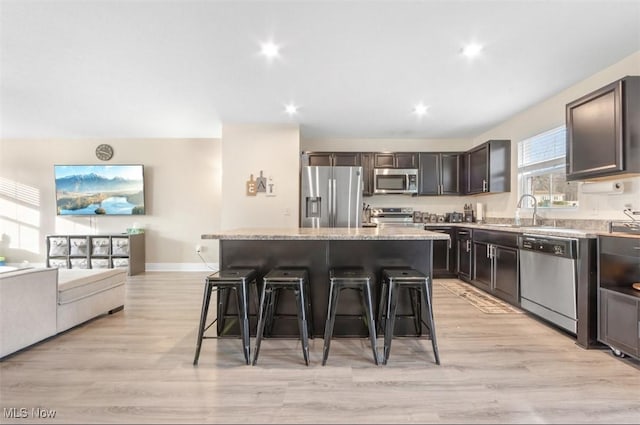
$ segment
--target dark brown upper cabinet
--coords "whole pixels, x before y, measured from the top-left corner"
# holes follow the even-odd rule
[[[511,144],[510,140],[490,140],[466,152],[464,156],[464,178],[465,182],[464,193],[469,195],[487,193],[509,192],[511,179]]]
[[[368,152],[364,152],[360,154],[361,158],[361,165],[363,168],[363,196],[372,196],[374,192],[374,153]]]
[[[604,177],[622,174],[631,174],[640,173],[640,76],[629,76],[613,82],[566,105],[567,146],[566,151],[566,166],[567,180],[580,180]]]
[[[425,152],[419,154],[419,188],[418,195],[460,195],[460,153],[437,153]]]
[[[418,168],[418,156],[416,153],[404,152],[398,152],[394,153],[374,153],[374,168]]]
[[[312,153],[303,154],[303,163],[305,155],[307,159],[304,165],[315,166],[360,166],[361,164],[360,152],[310,152]]]

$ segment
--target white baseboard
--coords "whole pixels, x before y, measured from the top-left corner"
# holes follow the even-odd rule
[[[201,263],[146,263],[146,271],[184,271],[195,272],[206,271],[213,272],[218,270],[218,263],[211,263],[206,265],[200,262]]]
[[[145,266],[146,271],[182,271],[195,272],[206,271],[213,272],[218,270],[218,263],[210,263],[206,265],[201,262],[196,263],[146,263]],[[24,262],[22,263],[8,263],[5,265],[20,268],[31,267],[36,268],[45,268],[47,263],[34,263]]]

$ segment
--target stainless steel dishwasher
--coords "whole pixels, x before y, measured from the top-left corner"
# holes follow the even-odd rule
[[[577,329],[577,308],[576,304],[577,292],[577,239],[525,234],[519,237],[521,300],[521,307],[526,310],[576,335]]]

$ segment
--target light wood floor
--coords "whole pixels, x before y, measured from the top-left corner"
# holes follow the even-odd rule
[[[640,363],[613,357],[608,350],[583,350],[570,337],[524,314],[485,314],[438,285],[434,285],[435,314],[442,365],[434,365],[430,340],[395,339],[388,366],[374,366],[366,339],[333,339],[328,365],[321,366],[322,338],[312,340],[311,366],[305,367],[297,340],[264,340],[257,367],[243,365],[239,339],[205,340],[198,368],[192,366],[204,273],[147,273],[129,280],[125,310],[92,321],[10,357],[0,363],[0,406],[3,410],[1,423],[456,423],[640,423]],[[31,408],[56,410],[54,419],[34,419]],[[27,419],[6,418],[9,408],[27,408]]]

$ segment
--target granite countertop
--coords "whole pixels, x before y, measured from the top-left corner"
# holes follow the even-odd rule
[[[469,228],[474,229],[499,231],[523,234],[532,234],[537,235],[576,238],[596,238],[600,234],[605,234],[605,232],[600,230],[574,228],[550,226],[545,225],[539,226],[526,226],[528,225],[517,226],[507,223],[473,223],[463,222],[461,223],[424,223],[425,228],[432,227],[440,227],[444,226]]]
[[[384,228],[368,227],[366,228],[241,228],[209,234],[202,234],[200,239],[241,240],[449,240],[449,235],[441,233],[428,231],[421,227],[395,228]]]
[[[465,227],[489,230],[495,230],[508,232],[546,236],[551,236],[575,238],[596,238],[598,234],[598,231],[592,230],[568,228],[564,227],[546,226],[517,226],[508,224],[492,223],[476,224],[478,223],[464,223]]]
[[[604,230],[546,226],[517,226],[506,223],[453,223],[445,222],[443,223],[417,223],[413,226],[400,227],[390,226],[355,228],[244,228],[201,235],[201,239],[242,240],[380,240],[441,240],[450,238],[447,234],[429,231],[424,229],[443,227],[460,227],[483,230],[488,230],[555,237],[581,238],[594,239],[600,236],[615,236],[633,238],[640,238],[640,235],[617,232],[611,233]]]

